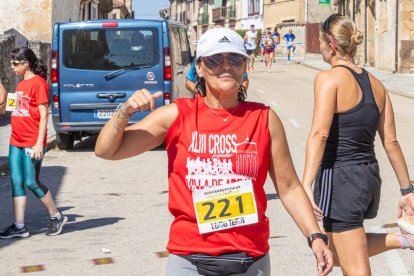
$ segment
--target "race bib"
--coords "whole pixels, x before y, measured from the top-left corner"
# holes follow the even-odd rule
[[[10,111],[12,112],[16,110],[18,106],[17,99],[17,94],[15,93],[8,93],[7,97],[6,106],[6,111]]]
[[[201,189],[193,191],[192,195],[197,218],[198,227],[201,234],[257,223],[258,219],[257,209],[255,199],[252,182],[251,180],[244,180],[235,183]]]

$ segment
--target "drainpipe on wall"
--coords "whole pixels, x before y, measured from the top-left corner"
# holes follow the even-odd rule
[[[399,69],[398,71],[399,59],[398,61],[399,55],[398,56],[399,48],[399,35],[398,37],[399,31],[399,0],[396,0],[396,10],[395,29],[395,66],[393,74],[394,73],[398,73]]]
[[[307,47],[307,37],[308,33],[307,35],[308,19],[308,0],[305,0],[305,13],[304,11],[305,17],[305,32],[304,30],[305,38],[305,59],[306,61]]]
[[[368,58],[368,48],[367,50],[368,44],[368,0],[365,0],[365,19],[364,17],[365,24],[364,45],[365,43],[364,58],[364,65],[367,66]],[[399,0],[395,0],[397,1]]]
[[[354,23],[355,21],[356,7],[356,0],[353,0],[352,13],[352,19]]]

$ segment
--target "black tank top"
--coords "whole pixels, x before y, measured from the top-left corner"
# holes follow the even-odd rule
[[[362,91],[362,99],[355,107],[348,111],[339,113],[335,113],[330,130],[322,161],[322,166],[339,166],[364,162],[376,162],[374,147],[374,142],[380,115],[378,108],[376,104],[371,85],[367,71],[362,68],[362,73],[359,74],[347,66],[339,65],[334,67],[343,67],[349,70],[356,79]]]

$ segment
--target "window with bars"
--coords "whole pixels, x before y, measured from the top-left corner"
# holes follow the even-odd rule
[[[248,16],[260,15],[260,0],[248,0]]]

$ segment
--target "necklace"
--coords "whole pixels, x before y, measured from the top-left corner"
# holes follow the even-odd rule
[[[205,99],[204,97],[204,102],[210,110],[225,122],[227,122],[230,117],[235,111],[238,107],[240,103],[239,101],[237,105],[236,105],[228,116],[224,118],[220,115],[208,104],[207,103]]]

